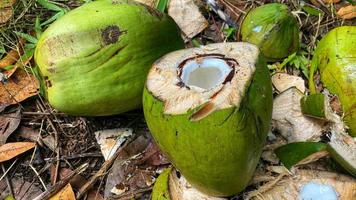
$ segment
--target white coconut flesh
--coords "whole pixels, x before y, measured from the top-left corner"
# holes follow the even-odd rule
[[[251,44],[245,43],[219,43],[212,44],[198,48],[193,48],[172,52],[163,57],[155,63],[148,74],[146,86],[149,92],[155,97],[164,103],[164,113],[174,115],[185,114],[190,110],[200,108],[191,115],[191,120],[199,120],[207,116],[217,110],[239,106],[249,86],[255,70],[255,65],[259,55],[259,51],[257,47]]]

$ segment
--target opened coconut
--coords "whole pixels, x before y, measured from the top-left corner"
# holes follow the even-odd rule
[[[217,43],[201,47],[176,51],[166,55],[154,63],[148,75],[143,97],[144,113],[149,129],[162,151],[166,154],[173,164],[195,188],[209,195],[218,196],[229,196],[240,192],[246,187],[252,175],[259,160],[260,154],[268,132],[272,109],[272,93],[271,82],[268,70],[256,46],[248,43]]]
[[[310,90],[315,93],[315,88],[313,80],[315,71],[318,69],[320,73],[321,80],[324,86],[332,93],[337,95],[342,105],[343,113],[343,120],[349,128],[349,134],[356,138],[356,47],[356,26],[341,26],[343,27],[338,27],[332,30],[323,37],[318,44],[313,57],[311,65],[311,70],[309,81]]]

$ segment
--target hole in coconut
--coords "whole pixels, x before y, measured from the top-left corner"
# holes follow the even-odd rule
[[[225,60],[216,58],[203,58],[198,60],[200,61],[194,60],[188,61],[182,68],[181,78],[183,82],[186,86],[192,87],[196,87],[200,88],[204,90],[208,90],[214,88],[219,85],[223,83],[231,71],[232,69],[226,62]]]

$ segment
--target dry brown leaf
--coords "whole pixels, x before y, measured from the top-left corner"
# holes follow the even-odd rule
[[[12,65],[17,62],[23,52],[23,49],[22,49],[26,41],[25,39],[21,38],[16,46],[16,48],[11,49],[7,54],[5,57],[0,60],[0,69],[4,68],[10,65]],[[0,10],[0,24],[1,22],[1,8]],[[12,13],[12,10],[11,11]]]
[[[29,200],[33,199],[39,195],[43,192],[38,184],[34,184],[30,182],[24,181],[22,177],[15,176],[11,178],[11,184],[13,192],[15,199],[20,200]],[[5,179],[0,180],[0,199],[2,200],[9,195],[10,195],[9,191],[7,188],[7,184]]]
[[[329,3],[329,4],[333,3],[337,3],[341,1],[339,0],[323,0],[324,3]]]
[[[53,196],[49,199],[52,200],[76,200],[75,195],[72,188],[70,184],[67,184],[67,185]]]
[[[28,98],[37,94],[38,94],[39,88],[39,81],[31,74],[29,74],[23,70],[17,70],[11,78],[6,82],[0,82],[0,107],[3,106],[7,106],[12,104],[16,104]]]
[[[6,78],[10,78],[16,71],[19,68],[24,67],[32,60],[33,56],[31,56],[25,60],[18,60],[14,65],[12,69],[4,71],[3,74],[4,74]]]
[[[87,179],[81,175],[79,174],[77,174],[71,179],[69,183],[72,187],[73,188],[77,190],[87,182]],[[101,195],[99,191],[95,189],[90,189],[92,190],[88,191],[87,200],[104,200],[103,196]],[[63,179],[73,172],[73,170],[66,168],[60,168],[58,172],[59,176],[59,180],[61,180]],[[50,178],[52,185],[53,185],[55,170],[55,165],[51,165],[50,172]]]
[[[21,119],[21,114],[19,106],[14,112],[0,115],[0,145],[5,144],[8,137],[16,130],[20,123]]]
[[[11,7],[7,7],[9,8],[1,8],[0,11],[0,24],[6,23],[6,22],[10,20],[13,15],[13,11]]]
[[[13,14],[13,10],[12,6],[16,3],[16,0],[1,0],[0,3],[0,24],[5,23],[11,18]]]
[[[340,18],[345,19],[352,19],[356,17],[356,6],[352,5],[348,5],[350,6],[346,6],[341,8],[337,11],[337,14]]]
[[[32,142],[16,142],[12,143],[7,143],[1,146],[0,147],[0,162],[3,162],[11,159],[35,147],[36,144]]]
[[[116,160],[113,165],[111,171],[108,176],[105,187],[104,196],[106,198],[112,197],[114,194],[119,195],[123,193],[129,193],[137,190],[146,188],[151,186],[154,182],[153,177],[156,173],[155,170],[157,167],[146,164],[146,162],[142,163],[142,159],[145,159],[148,163],[150,159],[149,159],[144,155],[149,146],[153,139],[148,136],[140,136],[126,147],[122,153]]]

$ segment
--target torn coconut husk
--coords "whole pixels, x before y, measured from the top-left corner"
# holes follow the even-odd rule
[[[272,107],[272,93],[271,82],[266,64],[261,58],[257,47],[247,43],[217,43],[197,48],[193,48],[172,52],[155,62],[148,75],[143,101],[145,118],[149,128],[158,145],[176,167],[195,188],[210,195],[217,196],[227,196],[235,194],[243,190],[251,178],[258,162],[268,132]]]
[[[273,127],[279,131],[283,137],[289,141],[287,142],[308,141],[317,141],[322,133],[324,122],[317,119],[311,118],[303,115],[301,111],[301,106],[300,101],[304,95],[297,88],[293,87],[283,92],[276,97],[273,102],[273,110],[272,119]]]
[[[356,136],[356,58],[356,26],[341,26],[343,27],[338,27],[332,30],[323,37],[318,44],[312,60],[309,81],[309,86],[312,93],[315,93],[314,76],[315,71],[319,69],[321,80],[324,86],[332,93],[337,95],[342,105],[344,115],[343,119],[348,127],[350,135]]]
[[[298,89],[303,93],[305,92],[305,84],[303,78],[302,78],[298,76],[290,75],[286,73],[275,73],[271,78],[273,86],[274,86],[279,93],[283,92],[288,89],[292,87],[296,87]]]
[[[329,154],[326,150],[326,144],[317,142],[296,142],[294,143],[290,143],[286,145],[277,148],[275,151],[276,154],[286,168],[291,169],[292,166],[310,163],[310,162],[315,161],[320,158],[325,156]]]
[[[156,181],[152,191],[152,200],[226,200],[225,198],[221,198],[209,196],[200,192],[196,189],[191,186],[183,176],[178,176],[176,169],[168,168],[163,171],[159,176]]]
[[[152,63],[164,54],[177,49],[183,48],[184,44],[180,36],[176,25],[170,17],[148,6],[129,0],[102,0],[88,3],[69,12],[49,26],[38,41],[35,53],[35,59],[46,85],[47,97],[50,104],[59,111],[74,115],[95,116],[112,115],[138,108],[142,105],[142,92],[147,73]]]
[[[356,177],[356,143],[355,139],[345,134],[332,132],[330,139],[330,141],[327,148],[331,155],[333,159],[334,159],[344,168],[351,174]]]
[[[251,199],[258,200],[262,199],[267,200],[274,200],[297,199],[317,199],[314,197],[325,197],[320,199],[324,199],[328,198],[338,200],[350,200],[356,198],[356,180],[351,177],[335,173],[325,171],[309,170],[297,170],[295,175],[286,177],[282,179],[275,184],[271,187],[266,189],[264,186],[261,187],[255,191],[250,192],[247,199]],[[330,198],[335,197],[337,198]]]

